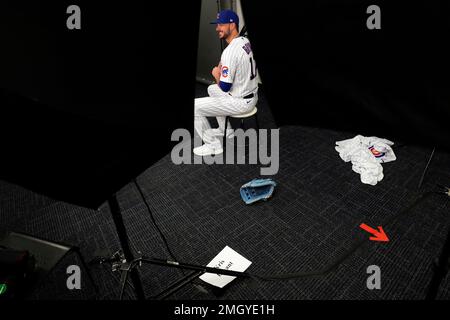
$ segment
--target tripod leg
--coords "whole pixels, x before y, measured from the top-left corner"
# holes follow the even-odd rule
[[[112,217],[116,228],[119,239],[126,261],[129,262],[133,261],[134,259],[128,240],[128,238],[126,230],[120,210],[120,209],[116,196],[115,194],[108,199]],[[133,267],[130,271],[130,277],[135,290],[136,295],[138,300],[145,300],[145,295],[142,286],[138,271]]]
[[[154,297],[157,299],[162,300],[168,297],[178,291],[198,277],[204,273],[203,271],[194,271],[173,284],[163,291],[156,296]]]
[[[123,298],[124,293],[128,278],[128,274],[129,272],[127,269],[126,271],[122,271],[120,282],[120,295],[119,300],[122,300]]]

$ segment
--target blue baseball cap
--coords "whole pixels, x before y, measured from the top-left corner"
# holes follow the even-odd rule
[[[230,10],[221,10],[217,15],[217,20],[213,22],[210,23],[213,24],[223,24],[236,23],[237,26],[239,23],[239,18],[237,14],[234,11]]]

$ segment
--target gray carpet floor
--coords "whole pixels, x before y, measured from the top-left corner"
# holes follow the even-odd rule
[[[179,260],[184,262],[206,264],[225,246],[229,246],[252,262],[248,272],[260,274],[280,274],[321,269],[348,250],[357,242],[369,236],[358,227],[362,222],[374,227],[381,225],[413,202],[421,192],[434,189],[437,183],[450,185],[450,155],[436,150],[420,191],[418,184],[432,149],[408,145],[393,146],[398,160],[383,165],[385,178],[375,186],[363,185],[349,163],[344,163],[334,149],[335,141],[352,137],[356,134],[306,127],[290,126],[280,128],[280,170],[273,178],[278,184],[272,199],[248,206],[240,199],[239,186],[260,175],[259,165],[174,165],[168,155],[142,173],[137,179],[159,227],[167,238],[169,246]],[[390,240],[387,244],[368,241],[334,270],[325,276],[283,281],[258,281],[238,278],[223,290],[215,290],[198,279],[173,295],[168,299],[423,299],[433,274],[433,263],[438,258],[450,226],[450,199],[440,195],[434,195],[385,228]],[[95,211],[51,199],[0,180],[0,236],[10,231],[23,232],[54,241],[78,246],[87,261],[100,254],[111,254],[120,248],[107,203]],[[169,258],[167,250],[135,185],[130,183],[117,194],[133,249],[152,257]],[[97,297],[86,279],[83,290],[75,292],[65,289],[66,266],[77,262],[77,256],[68,256],[50,275],[48,281],[35,290],[30,299],[117,299],[119,292],[119,275],[110,271],[107,265],[97,265],[90,268],[99,289]],[[184,275],[180,270],[144,264],[140,270],[147,298],[151,297]],[[381,290],[367,290],[367,268],[372,264],[381,268]],[[438,299],[450,299],[450,274],[439,288]],[[269,110],[261,106],[262,127],[274,128]],[[126,298],[133,298],[132,288],[128,285]]]

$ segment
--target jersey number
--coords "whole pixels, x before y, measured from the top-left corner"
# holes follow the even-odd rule
[[[250,80],[252,80],[257,76],[257,72],[256,61],[254,66],[253,61],[253,60],[250,56],[251,71]]]

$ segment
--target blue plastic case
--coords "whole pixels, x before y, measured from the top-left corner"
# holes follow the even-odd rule
[[[250,204],[260,200],[266,200],[272,196],[276,183],[271,179],[253,179],[253,180],[243,185],[240,189],[240,193],[242,198],[246,204]]]

